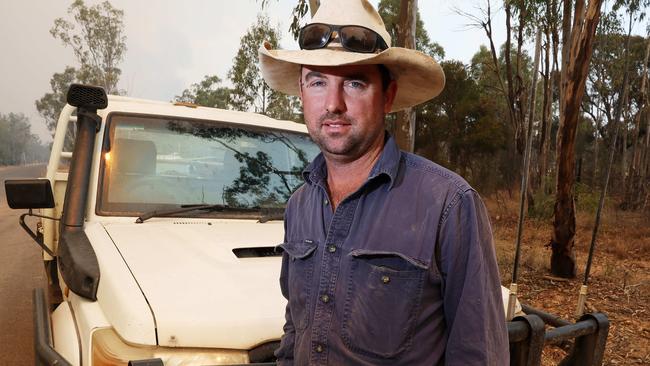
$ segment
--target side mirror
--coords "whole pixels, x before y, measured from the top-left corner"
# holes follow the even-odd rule
[[[49,179],[27,179],[23,180],[5,180],[5,190],[8,204],[11,209],[27,209],[50,208],[54,208],[54,200],[51,185]]]

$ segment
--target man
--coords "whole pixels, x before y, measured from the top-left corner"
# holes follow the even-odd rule
[[[301,97],[308,131],[322,152],[303,173],[305,183],[289,200],[286,212],[283,263],[280,281],[283,295],[287,298],[285,333],[276,354],[280,365],[508,365],[508,344],[499,279],[488,216],[478,194],[459,176],[425,159],[399,150],[393,138],[384,131],[384,114],[421,103],[438,95],[444,86],[444,75],[439,65],[429,57],[417,51],[387,46],[391,40],[378,14],[366,0],[324,0],[312,22],[304,27],[299,38],[300,51],[269,50],[267,45],[260,49],[261,70],[267,83],[276,90]]]

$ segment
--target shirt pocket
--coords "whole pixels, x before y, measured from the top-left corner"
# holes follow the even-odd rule
[[[289,297],[288,301],[294,326],[296,330],[304,330],[308,322],[308,314],[311,303],[310,294],[312,288],[311,283],[313,276],[315,251],[318,246],[317,242],[309,239],[290,241],[279,245],[287,254],[289,258],[288,271],[288,287]]]
[[[426,266],[397,252],[377,252],[365,250],[355,250],[348,254],[352,257],[348,280],[342,325],[342,337],[347,347],[352,351],[370,356],[384,358],[393,358],[408,349],[414,330],[421,299],[424,280],[427,272]]]

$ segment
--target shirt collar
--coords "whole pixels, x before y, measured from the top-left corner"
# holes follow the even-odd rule
[[[368,182],[382,176],[387,176],[390,180],[388,189],[391,189],[397,177],[401,156],[401,152],[394,139],[387,131],[385,137],[384,147],[378,160],[370,171]],[[327,176],[327,170],[324,156],[320,152],[302,173],[303,178],[307,184],[314,184],[323,183]]]

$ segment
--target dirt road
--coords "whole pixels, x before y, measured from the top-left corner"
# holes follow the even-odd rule
[[[0,167],[0,331],[0,365],[34,365],[32,309],[32,289],[38,287],[46,288],[46,279],[42,263],[41,249],[33,241],[20,227],[17,219],[23,210],[12,210],[7,206],[4,185],[4,179],[30,178],[43,176],[45,169],[44,165],[17,167]],[[34,219],[27,219],[28,223],[32,223],[35,229]]]

